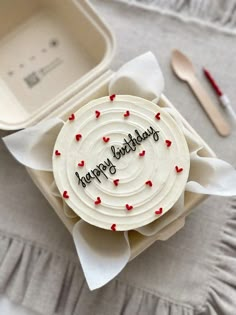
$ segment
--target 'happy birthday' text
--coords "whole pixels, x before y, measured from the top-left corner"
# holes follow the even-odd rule
[[[151,136],[156,143],[159,139],[159,131],[156,131],[151,125],[147,130],[141,133],[137,130],[134,131],[135,135],[128,134],[128,139],[124,139],[124,143],[123,143],[122,147],[116,147],[112,145],[111,150],[113,157],[118,160],[123,156],[131,152],[132,151],[136,151],[137,146],[141,145],[141,143]],[[78,185],[82,185],[83,188],[86,188],[87,184],[91,183],[93,179],[101,183],[100,176],[104,176],[107,180],[108,178],[106,172],[109,172],[113,176],[116,172],[116,167],[109,158],[102,163],[98,164],[95,168],[91,170],[84,176],[80,176],[78,172],[74,172],[78,180]]]

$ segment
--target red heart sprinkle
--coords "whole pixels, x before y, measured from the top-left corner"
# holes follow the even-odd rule
[[[175,166],[175,169],[177,173],[179,173],[183,171],[183,168],[179,168],[178,166]]]
[[[68,192],[66,191],[63,192],[63,197],[66,199],[70,198],[69,197]]]
[[[165,140],[165,142],[168,148],[169,147],[170,147],[172,143],[170,140]]]
[[[82,138],[82,135],[80,134],[76,134],[75,139],[76,137],[77,142],[78,141]]]
[[[71,116],[69,118],[70,122],[71,121],[75,119],[75,115],[73,114],[71,114]]]
[[[160,112],[158,112],[155,116],[156,119],[159,120],[160,120]]]
[[[150,186],[151,188],[152,186],[153,185],[151,180],[149,180],[145,182],[145,184]]]
[[[128,204],[126,204],[126,209],[129,211],[133,209],[133,206]]]
[[[116,224],[112,224],[111,226],[111,230],[114,231],[116,231]]]
[[[108,137],[103,137],[103,141],[106,143],[111,139]]]
[[[140,158],[141,157],[145,155],[145,150],[143,150],[143,151],[139,153]]]
[[[79,163],[78,164],[79,167],[83,167],[85,164],[84,160],[83,160]]]
[[[109,99],[110,97],[110,101],[113,101],[116,96],[117,95],[113,94],[111,95],[110,95]]]
[[[100,111],[96,110],[95,112],[96,118],[99,118],[100,114],[101,114]]]
[[[163,210],[163,208],[159,208],[159,210],[155,211],[155,214],[159,215],[162,214]]]
[[[118,186],[119,182],[119,179],[114,179],[116,180],[113,180],[114,185],[117,186]]]
[[[126,117],[130,116],[130,113],[128,109],[124,114],[124,117]]]
[[[96,205],[97,205],[101,203],[101,198],[99,197],[96,198],[98,199],[94,202],[95,204]]]
[[[60,156],[62,154],[57,150],[56,149],[55,154],[56,156]]]

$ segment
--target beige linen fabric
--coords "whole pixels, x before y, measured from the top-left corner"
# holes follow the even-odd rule
[[[145,8],[149,10],[157,11],[168,14],[177,16],[182,19],[186,21],[190,20],[194,20],[204,24],[212,25],[216,28],[222,29],[227,27],[227,28],[236,33],[236,19],[235,0],[172,0],[113,0]]]
[[[50,314],[80,315],[89,314],[123,314],[198,315],[202,314],[234,315],[236,307],[236,200],[212,197],[196,208],[189,217],[183,230],[166,242],[157,242],[128,265],[117,278],[101,289],[90,292],[86,284],[74,247],[71,237],[30,179],[24,168],[15,161],[6,150],[1,142],[0,151],[0,291],[15,301],[45,315]],[[174,48],[180,48],[191,57],[197,69],[197,73],[217,104],[216,98],[201,72],[203,64],[210,69],[232,101],[234,107],[236,102],[235,85],[236,66],[235,61],[235,35],[195,22],[185,22],[177,17],[129,6],[124,4],[107,0],[93,0],[99,12],[113,29],[117,38],[117,53],[111,66],[116,69],[130,59],[150,49],[157,57],[164,73],[166,84],[165,93],[183,115],[216,152],[219,157],[236,165],[235,129],[230,137],[224,139],[218,136],[187,86],[177,80],[170,68],[170,51]],[[6,133],[1,131],[1,137]]]

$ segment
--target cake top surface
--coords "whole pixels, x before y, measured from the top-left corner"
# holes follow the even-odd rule
[[[174,119],[164,110],[154,103],[138,97],[125,95],[116,95],[112,100],[108,97],[103,97],[90,102],[71,115],[61,130],[56,141],[53,154],[53,170],[55,181],[60,192],[66,203],[77,215],[90,224],[106,229],[121,231],[134,229],[152,222],[170,210],[183,192],[188,178],[190,163],[189,150],[183,132]]]

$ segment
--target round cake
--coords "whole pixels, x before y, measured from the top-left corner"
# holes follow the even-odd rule
[[[150,101],[138,97],[127,95],[113,95],[93,100],[71,115],[61,130],[56,140],[53,155],[53,171],[56,184],[64,200],[73,211],[86,222],[101,228],[116,231],[122,231],[134,229],[152,222],[166,213],[175,203],[183,192],[189,175],[190,159],[188,147],[183,132],[176,122],[166,111]]]

